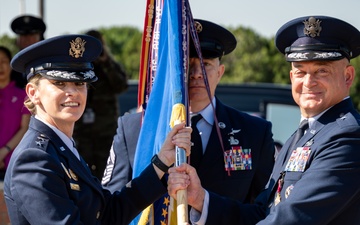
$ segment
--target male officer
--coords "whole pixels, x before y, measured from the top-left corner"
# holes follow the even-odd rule
[[[208,96],[204,81],[204,75],[201,70],[200,61],[193,46],[190,48],[189,93],[191,116],[201,114],[202,118],[197,122],[197,133],[201,133],[201,145],[197,168],[203,186],[216,193],[245,202],[252,202],[264,187],[270,175],[274,160],[274,148],[271,129],[271,123],[264,120],[236,110],[225,105],[215,97],[216,87],[224,73],[226,67],[220,62],[221,57],[232,52],[236,45],[236,40],[232,33],[217,24],[204,20],[194,19],[198,34],[206,72],[210,88],[211,98]],[[115,192],[131,179],[134,156],[137,140],[137,136],[140,131],[141,115],[137,113],[119,117],[117,133],[110,154],[107,167],[102,182],[103,186]],[[190,163],[195,163],[194,155],[197,149],[196,143],[191,150]],[[225,153],[221,146],[216,127],[218,124]],[[216,125],[211,101],[214,105],[218,123]],[[225,163],[229,155],[235,159],[229,163]]]
[[[275,43],[279,51],[284,54],[287,61],[291,62],[292,69],[290,75],[293,97],[301,109],[301,124],[305,124],[305,134],[296,141],[297,132],[285,143],[276,161],[271,177],[265,190],[260,194],[252,205],[248,205],[224,198],[210,191],[206,192],[202,187],[193,168],[185,164],[177,169],[173,168],[169,170],[169,190],[171,195],[175,197],[176,189],[187,187],[189,177],[191,182],[188,188],[188,202],[192,207],[203,214],[197,224],[262,224],[266,225],[279,224],[329,224],[333,225],[342,224],[359,224],[360,218],[360,158],[360,116],[354,107],[349,96],[349,91],[355,76],[355,68],[348,62],[360,54],[360,32],[353,26],[341,20],[325,16],[309,16],[295,19],[282,26],[276,34]],[[186,171],[188,175],[181,173]]]
[[[21,50],[27,47],[44,39],[43,35],[46,29],[46,26],[43,20],[40,18],[29,15],[23,15],[14,19],[11,24],[11,28],[14,33],[17,34],[16,44],[19,50]],[[25,76],[16,71],[12,71],[12,78],[16,79],[17,85],[21,88],[25,86],[27,82]]]
[[[43,35],[46,29],[46,26],[44,22],[41,18],[39,18],[29,15],[23,15],[14,19],[11,24],[11,28],[13,32],[17,34],[17,46],[19,47],[19,51],[27,47],[32,44],[44,39]]]

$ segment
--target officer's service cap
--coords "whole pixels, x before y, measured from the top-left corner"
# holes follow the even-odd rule
[[[100,54],[102,50],[102,45],[100,41],[92,36],[84,35],[63,35],[47,39],[36,43],[22,50],[15,55],[12,60],[11,63],[12,68],[16,71],[27,74],[27,81],[36,74],[40,74],[48,79],[73,82],[93,82],[97,80],[97,78],[93,71],[93,65],[91,62],[95,60]]]
[[[295,61],[331,60],[338,60],[344,58],[350,59],[360,55],[360,33],[358,29],[346,22],[336,18],[325,16],[307,16],[295,19],[288,22],[281,27],[276,34],[275,39],[275,45],[281,53],[285,54],[286,60],[290,62]]]
[[[24,15],[14,19],[11,24],[11,29],[12,29],[14,33],[21,35],[36,33],[38,33],[42,34],[46,31],[46,26],[42,19],[29,15]]]
[[[235,48],[237,43],[236,39],[232,33],[223,27],[211,22],[204,20],[198,19],[194,19],[195,24],[194,24],[197,32],[200,44],[202,56],[205,58],[214,58],[221,57],[232,52]],[[190,57],[198,57],[193,41],[190,41]]]

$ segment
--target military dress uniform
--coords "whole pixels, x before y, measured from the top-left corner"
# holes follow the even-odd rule
[[[221,103],[217,98],[216,103],[216,114],[221,127],[220,130],[225,149],[235,149],[240,146],[244,149],[251,149],[251,168],[243,168],[236,170],[232,170],[229,175],[225,168],[224,156],[221,147],[220,141],[218,137],[215,125],[213,126],[205,152],[198,169],[199,176],[204,187],[217,193],[226,196],[246,202],[251,202],[261,191],[265,185],[270,175],[273,164],[274,154],[274,150],[272,142],[271,124],[259,118],[238,111]],[[110,152],[105,173],[102,182],[103,186],[113,192],[117,190],[127,183],[132,177],[132,172],[136,147],[141,125],[141,113],[130,114],[119,117],[118,122],[117,134],[115,135],[113,145]]]
[[[206,224],[256,224],[260,225],[297,224],[312,224],[351,225],[360,223],[360,180],[356,178],[360,177],[360,116],[352,104],[349,96],[316,117],[311,125],[293,148],[289,148],[296,134],[293,134],[284,145],[276,161],[269,181],[266,188],[256,199],[256,204],[248,205],[226,199],[212,192],[209,192],[210,200]],[[288,61],[319,61],[337,60],[345,58],[352,59],[360,54],[360,32],[348,23],[335,18],[323,16],[312,16],[298,18],[287,23],[279,29],[275,39],[276,47],[283,53]]]
[[[271,129],[271,123],[265,120],[234,109],[225,105],[218,99],[214,98],[216,116],[218,120],[218,124],[214,122],[210,126],[209,135],[200,164],[196,167],[202,184],[205,188],[230,198],[246,202],[252,202],[265,186],[267,181],[270,176],[274,161],[274,148]],[[115,191],[131,179],[135,152],[141,124],[141,113],[125,115],[118,119],[118,127],[108,161],[107,167],[102,182],[105,188]],[[229,53],[236,47],[236,39],[229,31],[218,25],[205,20],[195,19],[195,24],[197,28],[202,54],[204,58],[217,58]],[[190,47],[190,57],[198,57],[193,44]],[[225,162],[226,158],[225,154],[234,159],[230,164]],[[213,116],[211,105],[209,103],[208,108],[210,120]],[[224,153],[219,138],[221,138],[224,145]],[[217,131],[217,125],[221,133],[219,137]],[[192,159],[192,155],[190,155],[190,163]],[[201,120],[204,122],[205,118]]]
[[[148,166],[139,177],[131,181],[122,189],[112,194],[103,188],[98,180],[92,174],[84,159],[78,155],[69,137],[37,116],[32,116],[30,122],[28,130],[12,155],[4,181],[4,195],[11,223],[16,225],[39,224],[127,224],[142,210],[166,192],[166,182],[159,179],[152,165]],[[48,39],[37,43],[19,52],[13,59],[11,63],[12,67],[20,72],[26,72],[29,80],[34,74],[39,74],[50,80],[69,82],[94,82],[97,78],[93,72],[91,63],[101,52],[101,43],[96,39],[86,35],[65,35]]]

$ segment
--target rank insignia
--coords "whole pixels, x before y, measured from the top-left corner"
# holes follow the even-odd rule
[[[225,171],[234,170],[252,170],[252,166],[251,149],[244,149],[243,150],[241,146],[232,146],[231,150],[225,151],[224,154]]]
[[[36,141],[36,145],[39,147],[43,148],[44,147],[45,139],[44,137],[40,136],[36,138],[39,140]]]
[[[103,175],[101,183],[102,185],[106,185],[111,179],[114,167],[115,161],[116,156],[114,152],[113,147],[111,147],[110,152],[110,154],[107,161],[107,165],[105,169],[104,175]]]
[[[304,172],[306,164],[309,158],[311,152],[310,147],[298,147],[297,149],[293,151],[287,164],[285,168],[285,171],[300,172]]]

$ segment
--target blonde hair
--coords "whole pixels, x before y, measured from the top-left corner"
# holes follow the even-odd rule
[[[36,109],[35,104],[30,100],[31,99],[27,97],[25,101],[24,102],[25,107],[29,110],[32,115],[35,115],[36,113]],[[28,83],[32,83],[33,84],[36,86],[40,85],[39,84],[39,82],[42,77],[40,74],[36,74],[35,76],[31,77],[29,81],[28,82]]]

